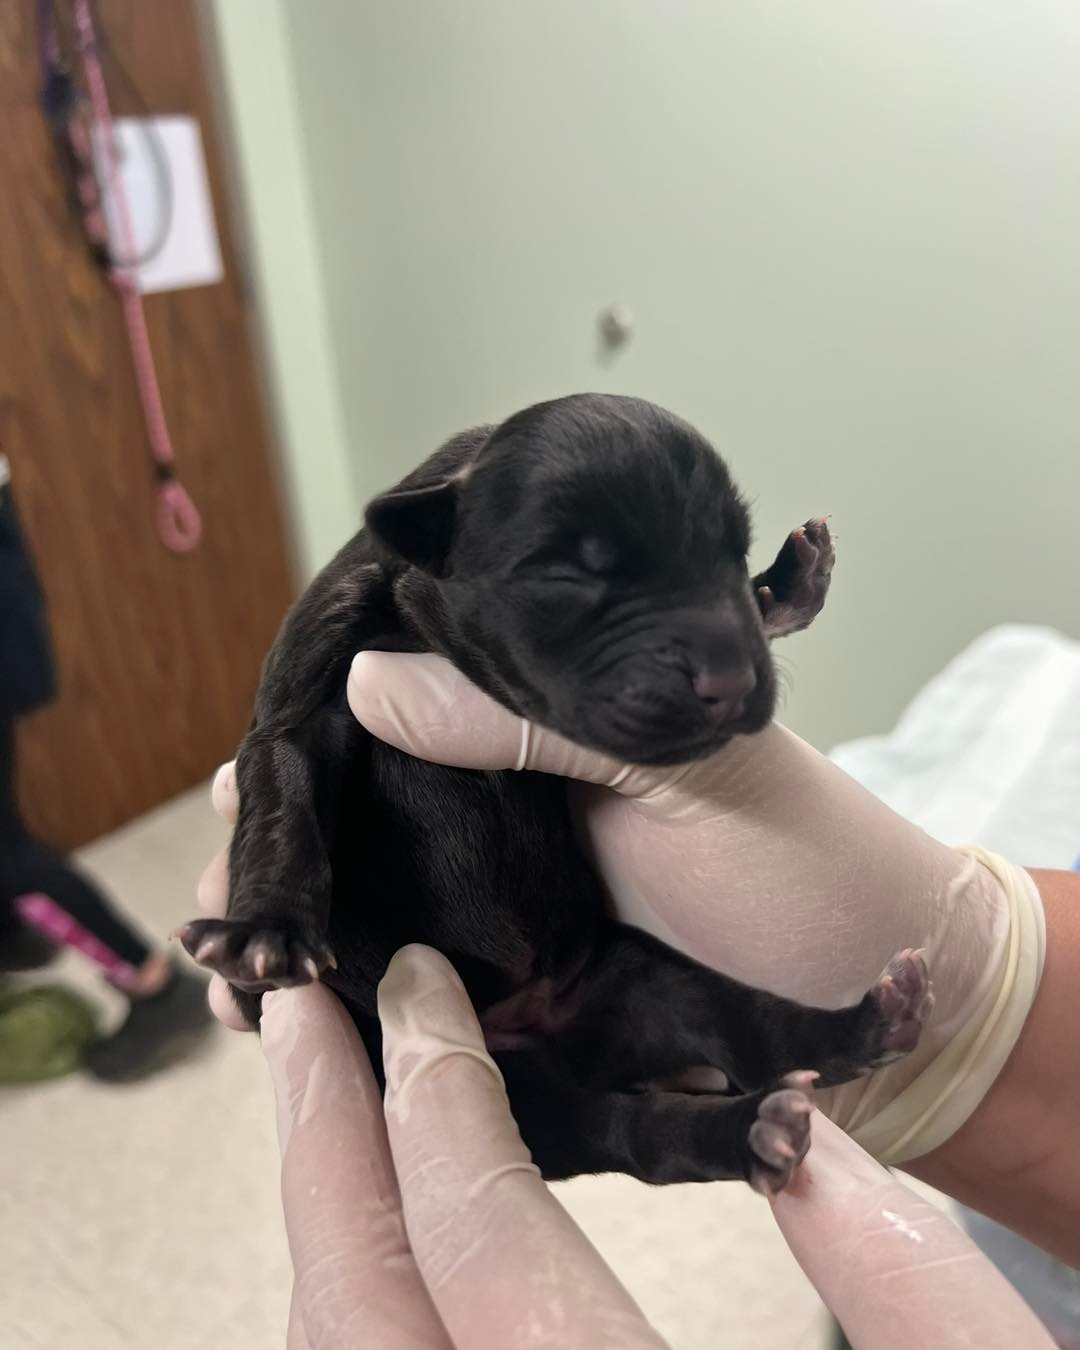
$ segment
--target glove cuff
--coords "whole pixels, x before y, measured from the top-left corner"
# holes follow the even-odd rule
[[[890,1073],[888,1068],[835,1093],[828,1114],[868,1152],[885,1165],[900,1165],[932,1151],[948,1140],[970,1117],[991,1088],[1017,1042],[1035,999],[1043,970],[1046,941],[1045,918],[1041,897],[1030,874],[997,855],[974,846],[957,849],[994,875],[1007,905],[1008,928],[996,972],[986,982],[984,993],[960,1029],[922,1071],[894,1097],[881,1105],[882,1093],[874,1091],[875,1081]]]

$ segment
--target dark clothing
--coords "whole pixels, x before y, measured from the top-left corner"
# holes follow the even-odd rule
[[[55,694],[55,673],[44,598],[20,528],[11,486],[0,486],[0,715],[10,718],[24,714],[50,701]]]
[[[23,894],[44,893],[126,962],[138,967],[151,955],[149,947],[115,913],[98,889],[70,863],[31,837],[19,813],[15,795],[14,730],[16,718],[50,701],[55,691],[55,673],[44,598],[18,522],[11,487],[0,485],[0,945],[15,919],[11,906]]]

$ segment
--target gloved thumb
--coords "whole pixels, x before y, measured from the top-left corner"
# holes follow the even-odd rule
[[[453,1344],[473,1350],[500,1350],[511,1345],[583,1350],[616,1346],[626,1350],[660,1350],[662,1342],[602,1259],[541,1179],[513,1120],[500,1072],[486,1051],[483,1034],[461,980],[445,958],[430,948],[413,945],[402,949],[391,962],[377,992],[386,1072],[385,1116],[411,1250]]]
[[[610,787],[634,796],[657,781],[656,770],[633,768],[594,751],[587,750],[507,710],[474,685],[446,659],[438,656],[365,651],[354,657],[348,681],[348,702],[355,716],[375,737],[416,757],[443,764],[484,770],[529,769]]]

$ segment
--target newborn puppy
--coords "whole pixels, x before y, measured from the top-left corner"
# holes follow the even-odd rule
[[[759,732],[773,715],[776,685],[768,640],[809,625],[825,599],[834,554],[825,522],[813,521],[793,532],[766,573],[750,578],[748,512],[718,455],[694,429],[654,405],[628,398],[582,394],[549,402],[455,437],[391,492],[370,503],[365,524],[293,607],[267,660],[252,725],[236,761],[241,810],[231,850],[228,918],[192,922],[181,937],[196,960],[227,977],[245,1014],[256,1023],[261,991],[323,978],[350,1009],[378,1072],[382,1057],[374,991],[394,951],[410,941],[436,946],[456,965],[479,1015],[525,1141],[546,1178],[617,1169],[653,1183],[740,1177],[773,1192],[785,1184],[807,1148],[812,1072],[828,1083],[844,1082],[913,1048],[920,1030],[928,981],[920,956],[903,952],[858,1005],[837,1012],[806,1008],[731,980],[607,915],[601,887],[576,845],[561,779],[530,773],[465,771],[421,762],[369,737],[346,707],[346,676],[360,649],[441,652],[500,703],[581,743],[633,762],[677,764],[717,752],[732,736]]]

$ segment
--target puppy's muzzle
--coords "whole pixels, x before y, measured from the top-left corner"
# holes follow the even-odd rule
[[[710,723],[717,725],[732,721],[745,712],[747,701],[757,685],[757,674],[749,663],[727,664],[720,666],[681,661],[676,665],[657,666],[645,674],[639,671],[618,690],[616,701],[625,712],[645,717],[648,721],[660,721],[673,717],[679,722],[689,715],[695,721],[702,717]]]
[[[732,669],[718,669],[702,668],[692,674],[690,683],[693,691],[709,718],[716,723],[728,722],[741,715],[745,710],[747,700],[757,685],[757,676],[753,668],[748,666]]]

